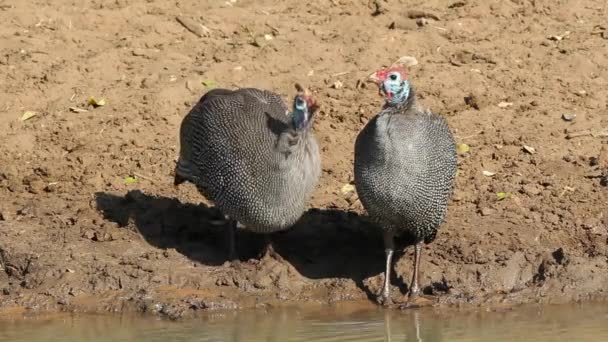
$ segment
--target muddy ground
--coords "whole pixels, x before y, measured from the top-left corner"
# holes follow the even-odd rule
[[[423,249],[421,284],[436,304],[485,305],[496,303],[557,302],[608,298],[608,187],[601,185],[607,166],[608,137],[600,132],[608,127],[608,38],[605,0],[530,1],[434,0],[423,2],[404,0],[261,1],[63,0],[20,1],[1,0],[0,11],[0,311],[7,313],[66,311],[148,311],[176,318],[190,315],[200,309],[237,308],[305,302],[333,303],[350,300],[368,300],[380,291],[384,252],[379,234],[365,220],[364,211],[355,196],[344,195],[340,189],[352,180],[353,142],[357,133],[383,102],[373,87],[359,82],[376,69],[408,54],[419,61],[410,74],[423,104],[446,116],[459,143],[469,144],[470,150],[459,155],[459,174],[448,217],[435,242]],[[308,212],[292,230],[275,236],[277,249],[287,262],[255,258],[262,245],[261,237],[243,231],[238,235],[241,263],[227,263],[220,217],[190,184],[175,189],[172,172],[178,151],[178,127],[184,115],[212,83],[222,87],[250,86],[271,89],[289,98],[296,81],[311,87],[322,107],[314,126],[322,151],[323,175]],[[397,276],[392,280],[394,300],[403,300],[411,272],[411,248],[396,263]],[[192,33],[175,19],[179,15],[195,23]],[[86,103],[92,95],[107,102],[96,109]],[[27,110],[38,114],[27,121],[20,120]]]

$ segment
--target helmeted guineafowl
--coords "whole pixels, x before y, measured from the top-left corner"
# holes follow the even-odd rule
[[[270,233],[289,228],[300,218],[320,176],[320,158],[317,144],[312,129],[312,122],[317,105],[310,94],[300,86],[296,85],[297,91],[291,113],[280,96],[269,91],[250,88],[244,88],[236,90],[216,89],[207,92],[184,118],[180,130],[180,154],[175,171],[175,185],[188,181],[194,183],[200,192],[215,204],[218,209],[232,221],[229,232],[230,258],[235,258],[234,234],[237,221],[251,231],[262,233]],[[275,254],[268,234],[266,252]]]
[[[362,203],[372,220],[382,229],[386,254],[386,265],[384,285],[379,301],[387,305],[391,302],[389,288],[391,264],[394,248],[394,237],[406,233],[415,239],[414,269],[412,280],[409,286],[409,297],[412,298],[419,294],[418,276],[422,243],[430,243],[435,239],[438,228],[445,218],[448,202],[451,196],[457,167],[457,157],[454,139],[444,118],[420,107],[417,102],[414,90],[410,83],[405,66],[397,65],[377,71],[371,78],[377,83],[385,97],[385,103],[381,111],[367,123],[356,139],[354,164],[356,189]]]

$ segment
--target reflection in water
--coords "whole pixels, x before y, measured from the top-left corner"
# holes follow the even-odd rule
[[[234,312],[211,312],[198,319],[181,322],[177,322],[133,316],[114,317],[98,316],[67,316],[51,319],[25,319],[12,322],[0,321],[0,341],[22,342],[87,341],[95,342],[118,341],[144,341],[148,342],[165,341],[278,341],[383,341],[394,342],[415,341],[419,342],[456,341],[578,341],[608,341],[608,306],[601,304],[579,304],[581,305],[524,307],[500,312],[461,312],[450,309],[414,309],[402,311],[365,306],[320,307],[313,309],[299,308]]]

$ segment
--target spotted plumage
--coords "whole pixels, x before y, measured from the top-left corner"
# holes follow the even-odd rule
[[[300,218],[317,183],[320,173],[320,163],[318,147],[312,131],[312,121],[316,105],[310,96],[300,92],[295,98],[291,113],[279,95],[263,90],[245,88],[236,90],[214,89],[205,94],[183,120],[180,132],[180,153],[175,172],[175,185],[187,180],[194,183],[202,194],[215,203],[216,207],[231,219],[237,221],[253,232],[269,233],[288,228]]]
[[[417,104],[415,92],[410,83],[405,67],[399,66],[378,71],[375,77],[387,101],[382,109],[360,132],[355,142],[355,185],[361,201],[370,216],[383,231],[387,256],[387,267],[385,275],[385,284],[381,300],[389,301],[388,284],[395,236],[406,233],[414,237],[416,245],[414,277],[410,286],[410,295],[416,295],[419,290],[417,280],[419,259],[422,242],[429,243],[434,240],[438,229],[445,217],[456,173],[457,161],[454,139],[444,118],[427,110]]]

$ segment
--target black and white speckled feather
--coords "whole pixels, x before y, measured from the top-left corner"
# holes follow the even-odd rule
[[[303,128],[295,126],[290,112],[279,95],[263,90],[246,88],[237,90],[215,89],[206,93],[183,120],[180,133],[181,150],[176,169],[176,184],[185,180],[191,182],[226,215],[254,231],[262,233],[268,233],[288,228],[299,219],[318,181],[320,173],[320,160],[318,147],[309,121]]]
[[[455,142],[444,118],[421,108],[417,105],[414,90],[410,89],[406,102],[396,105],[387,103],[376,117],[370,120],[357,137],[355,145],[355,183],[361,201],[371,217],[385,230],[393,231],[397,235],[405,231],[413,235],[417,241],[432,242],[435,238],[437,229],[445,218],[448,201],[452,192],[457,163]]]

